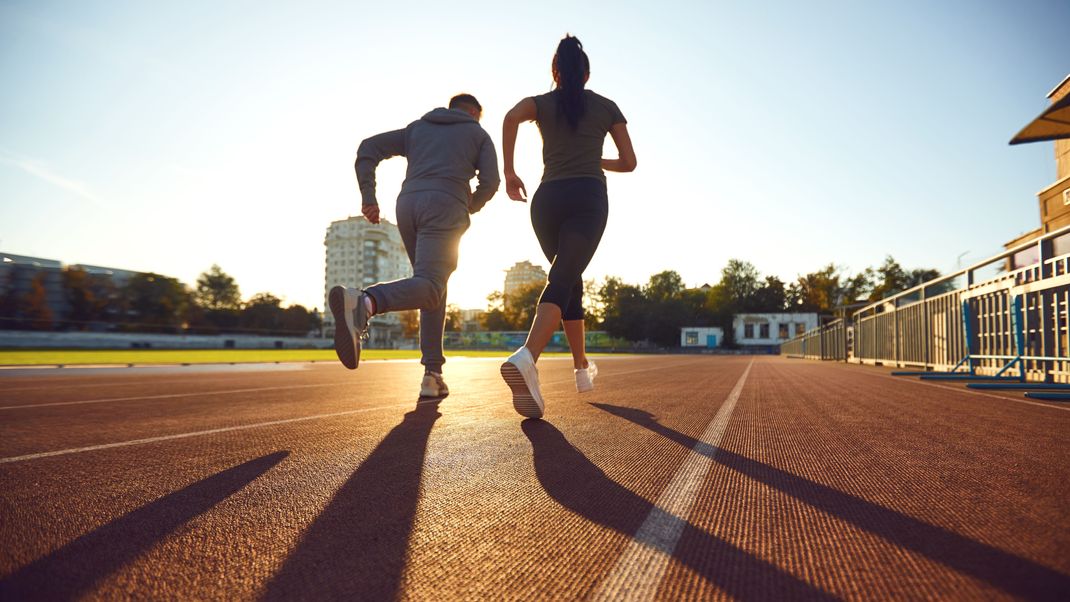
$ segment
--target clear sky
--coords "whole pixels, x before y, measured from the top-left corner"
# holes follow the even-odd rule
[[[408,2],[123,2],[0,0],[0,249],[13,253],[167,274],[191,283],[214,262],[237,278],[245,296],[268,290],[290,302],[323,308],[324,231],[331,221],[360,213],[352,163],[361,138],[403,126],[462,90],[476,94],[485,107],[483,125],[498,144],[503,114],[521,98],[550,90],[550,57],[565,31],[580,36],[592,60],[590,88],[617,101],[628,120],[640,166],[633,174],[611,174],[609,228],[585,277],[617,275],[636,283],[663,269],[677,269],[689,285],[715,282],[726,260],[736,256],[788,281],[832,261],[853,272],[893,255],[906,266],[948,270],[997,252],[1005,241],[1040,225],[1035,193],[1056,180],[1051,142],[1010,148],[1006,142],[1046,106],[1045,94],[1070,72],[1070,3],[1065,1],[655,2],[424,3]],[[484,308],[486,294],[502,287],[503,270],[521,259],[546,265],[529,224],[528,206],[510,201],[502,191],[476,217],[462,244],[461,266],[449,284],[452,303]],[[541,173],[540,141],[535,125],[525,125],[518,141],[518,171],[533,193]],[[405,162],[399,158],[380,165],[380,201],[391,220]]]

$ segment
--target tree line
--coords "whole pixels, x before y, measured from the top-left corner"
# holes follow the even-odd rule
[[[787,283],[775,276],[763,276],[753,264],[739,259],[730,259],[715,284],[688,289],[679,274],[671,269],[655,274],[644,284],[630,284],[617,277],[585,283],[586,326],[591,330],[604,330],[614,337],[666,347],[678,345],[681,327],[717,326],[724,329],[727,345],[732,345],[732,317],[738,313],[811,312],[828,315],[854,303],[875,301],[941,276],[935,269],[905,269],[890,255],[882,264],[852,275],[832,263]],[[240,333],[299,336],[320,332],[322,321],[319,312],[294,304],[284,308],[280,299],[269,293],[259,293],[243,302],[236,280],[215,265],[200,275],[192,288],[175,279],[152,273],[137,273],[120,286],[112,277],[69,267],[61,272],[61,287],[67,311],[64,316],[56,316],[46,300],[46,272],[38,271],[27,293],[18,294],[11,285],[0,299],[0,329],[95,330],[205,334]],[[480,329],[492,331],[520,331],[529,329],[543,285],[534,284],[507,295],[497,290],[488,297],[488,305],[480,320]],[[399,315],[404,335],[416,337],[419,327],[418,314],[414,311]],[[448,305],[446,331],[456,331],[462,328],[460,307]]]
[[[34,268],[14,266],[7,290],[0,298],[0,328],[11,329],[180,333],[193,334],[243,333],[279,336],[305,336],[321,328],[321,316],[315,310],[311,311],[300,305],[282,306],[282,300],[270,293],[258,293],[243,302],[237,282],[216,264],[200,275],[192,288],[173,278],[153,273],[136,273],[120,285],[109,275],[91,273],[75,267],[65,267],[60,274],[59,283],[66,311],[58,316],[47,301],[48,271],[38,270],[33,277],[28,291],[20,294],[11,283],[19,277],[14,271]]]
[[[832,316],[837,310],[857,303],[876,301],[939,277],[941,273],[934,269],[906,269],[889,255],[882,264],[853,274],[831,263],[816,271],[798,276],[794,282],[786,283],[776,276],[763,276],[752,263],[731,258],[721,272],[719,282],[697,288],[687,288],[678,272],[668,270],[655,274],[644,284],[630,284],[617,277],[608,277],[600,283],[585,283],[586,326],[632,342],[645,342],[664,347],[678,346],[681,327],[720,327],[725,331],[727,345],[733,345],[732,318],[737,313],[813,312]],[[488,330],[526,330],[530,325],[542,285],[533,285],[510,295],[496,292],[488,297],[488,308],[482,319],[482,326]]]

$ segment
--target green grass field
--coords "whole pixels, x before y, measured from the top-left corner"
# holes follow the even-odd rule
[[[273,350],[0,350],[0,365],[13,366],[56,365],[97,365],[116,364],[125,365],[166,364],[251,363],[337,361],[335,353],[332,349],[289,349]],[[369,350],[362,351],[361,360],[417,359],[421,356],[418,350]],[[446,357],[505,357],[510,353],[506,351],[446,351]],[[548,353],[545,355],[567,355],[567,353]]]

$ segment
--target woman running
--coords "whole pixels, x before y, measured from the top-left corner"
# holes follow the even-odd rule
[[[560,42],[552,61],[552,74],[556,87],[549,93],[523,99],[505,115],[503,127],[504,170],[507,194],[513,200],[526,201],[526,189],[514,169],[514,153],[518,127],[521,122],[535,121],[543,138],[544,174],[531,203],[531,220],[542,250],[552,264],[525,344],[507,359],[501,368],[502,375],[512,391],[514,408],[523,416],[537,418],[543,416],[544,404],[540,390],[536,362],[561,322],[573,356],[577,391],[591,391],[598,368],[586,358],[582,274],[592,258],[607,223],[608,199],[604,171],[629,172],[636,168],[636,160],[624,117],[615,102],[584,88],[590,74],[589,60],[578,38],[567,35]],[[620,156],[616,159],[601,158],[606,133],[611,135]]]

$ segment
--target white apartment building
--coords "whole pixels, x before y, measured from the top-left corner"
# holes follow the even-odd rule
[[[523,261],[517,263],[506,271],[503,291],[506,296],[510,296],[517,291],[533,284],[545,284],[547,277],[547,273],[541,266],[535,265],[528,261]]]
[[[396,225],[384,219],[378,224],[371,224],[362,215],[332,222],[326,232],[324,243],[326,248],[324,302],[324,308],[328,307],[327,296],[331,288],[338,286],[362,289],[373,284],[410,277],[413,272]],[[401,335],[401,326],[397,314],[389,313],[371,319],[369,347],[389,348],[394,346]],[[334,327],[333,317],[330,311],[324,311],[324,333],[331,333]]]

